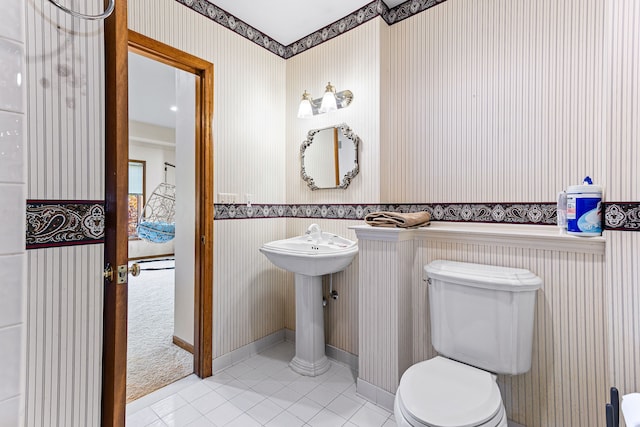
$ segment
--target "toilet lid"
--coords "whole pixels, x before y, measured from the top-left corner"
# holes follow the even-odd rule
[[[496,416],[502,407],[501,395],[494,376],[487,372],[458,362],[441,357],[435,358],[413,365],[402,376],[398,391],[402,408],[408,418],[412,418],[421,424],[436,427],[468,427],[477,426],[486,422]]]

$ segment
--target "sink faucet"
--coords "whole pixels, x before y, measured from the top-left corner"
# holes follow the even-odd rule
[[[320,241],[322,238],[322,231],[319,225],[315,223],[312,223],[308,228],[305,234],[309,235],[315,239],[316,243]]]

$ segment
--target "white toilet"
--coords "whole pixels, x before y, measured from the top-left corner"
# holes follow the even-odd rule
[[[441,356],[415,364],[404,372],[396,393],[394,405],[395,420],[398,426],[455,427],[486,427],[507,426],[507,418],[495,374],[522,374],[530,369],[536,291],[541,287],[542,280],[528,270],[439,260],[423,267],[428,277],[432,342],[435,349]]]

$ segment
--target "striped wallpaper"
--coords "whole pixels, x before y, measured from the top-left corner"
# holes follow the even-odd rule
[[[605,135],[606,167],[610,198],[620,200],[640,200],[640,172],[637,166],[640,162],[640,146],[638,142],[640,130],[637,118],[640,106],[640,45],[637,41],[640,33],[640,3],[630,0],[608,1],[606,20],[609,32],[605,39],[608,63],[605,69],[606,88],[610,94],[610,100],[607,104],[607,131]],[[610,321],[609,327],[611,384],[617,385],[623,393],[640,392],[640,372],[638,368],[640,357],[640,297],[638,289],[640,282],[640,235],[636,233],[604,232],[608,242],[606,268]]]
[[[269,202],[282,203],[286,201],[283,183],[285,178],[285,61],[203,16],[173,0],[142,0],[129,3],[129,27],[133,30],[214,63],[214,192],[236,193],[243,202],[245,193],[252,194],[253,203]],[[285,301],[287,297],[286,285],[293,281],[283,272],[274,268],[258,250],[262,243],[280,238],[284,235],[286,222],[282,219],[270,219],[261,222],[230,221],[214,223],[214,316],[213,357],[219,357],[285,327]]]
[[[388,27],[379,17],[286,61],[173,0],[136,0],[129,3],[131,29],[215,63],[214,133],[215,193],[251,194],[253,203],[277,204],[436,203],[494,203],[554,201],[557,191],[590,175],[605,188],[605,201],[640,201],[637,137],[640,44],[635,42],[640,26],[640,8],[633,0],[570,0],[564,1],[452,0]],[[499,379],[510,417],[528,426],[600,425],[607,387],[616,384],[623,393],[640,390],[635,364],[640,354],[638,335],[638,233],[605,232],[606,257],[556,251],[507,249],[475,244],[422,242],[413,263],[413,361],[432,355],[424,322],[419,273],[422,263],[437,256],[526,267],[545,277],[545,289],[539,300],[534,372],[516,379]],[[28,198],[40,200],[103,200],[102,34],[100,24],[74,20],[52,8],[47,0],[35,0],[26,4]],[[99,414],[99,337],[90,331],[101,331],[101,244],[69,248],[35,249],[28,253],[26,425],[81,426],[94,424]],[[276,269],[256,250],[265,241],[301,234],[312,221],[303,218],[216,221],[214,259],[214,358],[281,329],[296,327],[292,275]],[[345,122],[361,137],[360,173],[346,190],[309,191],[299,176],[298,150],[308,130]],[[359,259],[343,273],[334,275],[333,286],[341,295],[326,308],[327,343],[353,354],[359,353],[358,273]],[[351,107],[307,120],[294,119],[303,89],[319,98],[327,82],[355,93]],[[355,239],[348,227],[356,221],[317,219],[323,229]],[[564,286],[566,276],[577,280]]]
[[[53,6],[48,0],[25,1],[26,43],[27,193],[27,199],[44,200],[104,200],[103,44],[101,23],[73,19]],[[97,425],[100,419],[102,338],[102,281],[103,245],[88,245],[83,247],[30,250],[27,255],[26,356],[25,426],[82,426]]]
[[[596,0],[534,1],[485,0],[481,1],[448,1],[424,13],[391,26],[390,95],[390,137],[382,142],[391,146],[384,150],[391,173],[381,176],[382,200],[390,202],[410,201],[421,202],[442,201],[459,202],[554,201],[558,191],[579,183],[588,175],[605,188],[606,199],[610,200],[604,166],[603,130],[606,103],[603,76],[606,2]]]
[[[341,36],[287,60],[286,67],[286,149],[284,153],[286,169],[286,198],[288,203],[375,203],[379,201],[380,190],[375,171],[379,170],[381,137],[380,130],[380,104],[379,89],[382,83],[380,40],[387,26],[380,18],[369,21]],[[300,169],[299,150],[310,129],[320,129],[339,123],[346,123],[361,140],[359,159],[361,173],[355,177],[347,189],[310,191],[306,183],[300,179]],[[348,89],[353,92],[354,98],[350,106],[330,114],[325,114],[306,119],[296,119],[297,110],[301,95],[305,89],[315,98],[321,97],[328,81],[339,91]]]
[[[96,426],[100,424],[101,404],[102,316],[103,290],[101,276],[103,261],[103,245],[86,245],[78,247],[33,250],[28,252],[27,263],[27,352],[26,357],[27,369],[25,426],[70,426]]]

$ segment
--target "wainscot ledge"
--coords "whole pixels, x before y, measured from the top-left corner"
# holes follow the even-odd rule
[[[408,229],[385,227],[373,227],[367,224],[348,227],[354,230],[359,240],[390,241],[421,240],[454,242],[529,248],[604,255],[606,238],[602,236],[594,236],[586,237],[563,233],[557,226],[544,225],[465,223],[438,221],[432,222],[429,226],[412,229]]]

